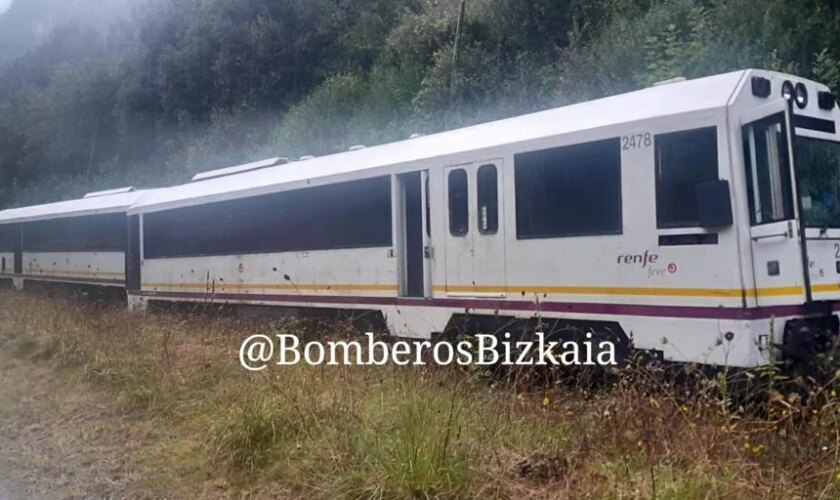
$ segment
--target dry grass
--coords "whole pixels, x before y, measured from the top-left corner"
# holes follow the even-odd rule
[[[446,498],[479,496],[493,498],[835,498],[839,496],[840,411],[833,387],[825,387],[811,406],[779,399],[755,412],[735,411],[721,400],[720,383],[713,380],[691,388],[688,397],[651,370],[628,370],[610,390],[591,391],[559,384],[548,387],[488,379],[446,367],[275,367],[263,373],[247,373],[237,365],[238,343],[252,333],[303,328],[298,323],[250,324],[209,313],[130,315],[121,306],[35,293],[0,292],[0,474],[28,495],[42,497],[169,497]]]

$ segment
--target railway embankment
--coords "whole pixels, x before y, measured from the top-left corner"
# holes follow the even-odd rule
[[[256,323],[206,309],[141,315],[127,313],[121,304],[40,292],[1,291],[0,296],[0,470],[25,497],[53,498],[216,497],[381,497],[702,498],[836,498],[840,493],[840,413],[835,388],[824,385],[808,404],[794,393],[776,394],[760,408],[746,411],[727,403],[722,380],[708,379],[692,388],[676,388],[659,374],[638,369],[620,375],[612,386],[593,389],[563,382],[544,384],[530,371],[503,378],[455,367],[339,366],[283,366],[252,374],[239,367],[238,346],[250,334],[286,332],[344,338],[353,335],[346,324],[307,325],[293,320]]]

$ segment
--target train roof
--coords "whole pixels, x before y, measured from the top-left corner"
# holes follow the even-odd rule
[[[332,177],[352,178],[379,175],[384,167],[404,166],[426,160],[603,127],[658,117],[726,107],[743,78],[751,69],[655,86],[627,93],[538,112],[382,145],[338,153],[216,179],[212,179],[160,189],[140,200],[129,209],[129,213],[145,213],[264,194],[320,184]]]
[[[126,191],[127,187],[119,190],[114,190],[114,194],[107,194],[111,191],[91,193],[84,198],[31,206],[9,209],[0,211],[0,224],[14,223],[88,215],[125,212],[127,208],[136,202],[144,195],[150,191],[146,190]]]

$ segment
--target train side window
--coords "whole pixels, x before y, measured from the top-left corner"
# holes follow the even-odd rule
[[[467,172],[463,169],[457,169],[450,172],[448,176],[449,229],[452,236],[465,236],[469,230],[469,204],[468,183]]]
[[[491,164],[480,166],[477,172],[478,227],[479,233],[484,234],[496,234],[498,229],[498,175],[496,166]]]
[[[718,156],[716,127],[708,127],[698,129],[655,135],[656,200],[657,228],[695,227],[699,225],[699,217],[696,190],[697,184],[718,179]]]
[[[392,244],[391,187],[389,175],[374,178],[357,180],[205,204],[146,214],[144,218],[143,234],[144,258],[151,259],[196,256],[224,255],[385,247]]]
[[[27,251],[42,252],[79,252],[108,251],[119,252],[124,251],[126,236],[125,213],[111,213],[27,222],[23,224],[23,246]]]
[[[0,271],[6,272],[6,259],[4,256],[2,259],[2,265],[0,265]]]
[[[780,114],[748,125],[743,128],[743,139],[745,166],[748,185],[748,198],[750,210],[751,224],[755,225],[791,219],[793,218],[793,204],[787,143],[783,125],[784,115]]]
[[[4,225],[0,225],[0,252],[14,252],[16,245],[18,233],[18,225],[6,224]]]
[[[515,154],[515,195],[517,239],[544,238],[622,234],[621,184],[621,154],[619,137],[593,142]]]

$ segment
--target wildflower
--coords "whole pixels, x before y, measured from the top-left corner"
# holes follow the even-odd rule
[[[745,442],[744,445],[744,449],[748,450],[752,447],[751,446],[749,442]]]
[[[830,393],[830,394],[832,398],[836,398],[837,397],[837,393],[836,390],[832,390]]]
[[[548,407],[550,403],[550,400],[548,396],[546,395],[542,401],[543,407]]]
[[[517,400],[520,401],[524,401],[524,398],[522,394],[518,394],[516,397]]]
[[[840,483],[840,472],[836,472],[834,477],[835,481],[836,482]]]
[[[644,442],[641,440],[640,439],[637,443],[637,447],[642,448],[644,446]]]

